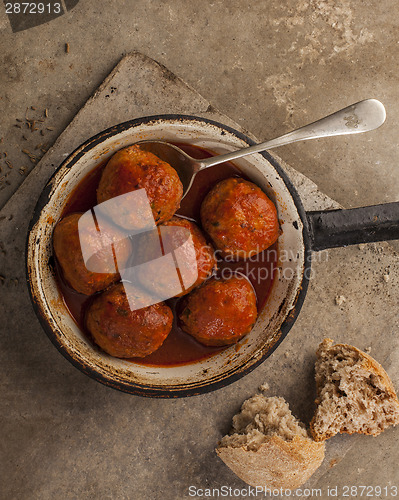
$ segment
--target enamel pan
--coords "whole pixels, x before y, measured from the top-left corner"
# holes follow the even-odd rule
[[[70,194],[76,186],[94,167],[120,149],[139,141],[156,139],[194,144],[218,153],[228,152],[252,145],[253,141],[234,129],[210,120],[191,116],[165,115],[137,119],[117,125],[89,139],[65,160],[44,189],[35,209],[27,240],[27,276],[32,302],[36,313],[51,341],[68,360],[83,372],[100,382],[117,389],[137,395],[169,398],[196,395],[217,389],[238,380],[265,360],[277,347],[288,333],[297,318],[305,297],[310,276],[312,251],[353,244],[393,239],[399,239],[399,202],[356,209],[313,212],[306,213],[298,194],[280,165],[267,152],[254,154],[234,161],[244,174],[264,190],[276,204],[283,233],[278,240],[279,258],[279,273],[273,284],[271,294],[251,333],[235,345],[205,360],[183,366],[149,367],[110,357],[88,341],[69,314],[57,287],[54,269],[50,264],[52,255],[52,235],[54,227]]]

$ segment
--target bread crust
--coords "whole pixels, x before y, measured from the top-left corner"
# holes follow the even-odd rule
[[[334,341],[329,338],[325,338],[320,344],[316,352],[318,359],[325,355],[328,355],[328,351],[333,348],[344,348],[353,352],[359,355],[361,359],[361,368],[379,377],[387,396],[396,404],[399,411],[399,401],[392,382],[383,367],[373,358],[368,354],[364,352],[352,345],[339,343],[334,345]],[[315,425],[317,414],[317,409],[310,423],[310,432],[314,440],[320,442],[330,438],[337,433],[333,431],[320,434],[315,430]],[[317,393],[320,394],[322,387],[316,378]],[[377,433],[364,431],[363,434],[370,435],[378,435],[382,430]],[[340,433],[355,434],[356,431],[351,432],[346,430],[341,430]],[[316,405],[320,404],[319,396],[315,401]]]
[[[248,450],[244,446],[235,448],[230,446],[226,447],[217,446],[216,453],[235,474],[248,484],[255,487],[260,486],[274,488],[296,489],[305,483],[321,464],[324,458],[325,450],[324,442],[317,443],[310,438],[304,438],[296,435],[292,441],[286,441],[275,435],[268,437],[266,441],[261,445],[257,451]]]

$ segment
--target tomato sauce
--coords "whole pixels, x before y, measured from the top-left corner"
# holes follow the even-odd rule
[[[160,348],[150,355],[144,358],[131,358],[131,362],[149,366],[174,366],[192,363],[214,355],[227,347],[211,347],[203,345],[181,330],[177,320],[182,299],[172,299],[166,302],[172,309],[175,317],[172,330]],[[246,276],[253,285],[257,297],[258,313],[262,310],[267,300],[273,281],[277,264],[277,244],[274,245],[260,254],[246,261],[227,262],[218,257],[218,276],[228,277],[231,273],[238,272]],[[213,186],[222,180],[231,177],[247,177],[229,161],[198,173],[188,194],[182,201],[177,214],[191,219],[200,225],[200,209],[203,199]],[[106,162],[102,162],[87,175],[72,192],[62,213],[62,217],[74,212],[84,212],[92,208],[97,204],[96,197],[96,191]],[[59,287],[65,303],[71,315],[80,328],[93,343],[91,336],[85,326],[85,312],[92,299],[73,290],[63,280],[61,268],[56,264],[55,266]],[[175,143],[193,158],[201,159],[212,156],[211,153],[197,146]]]

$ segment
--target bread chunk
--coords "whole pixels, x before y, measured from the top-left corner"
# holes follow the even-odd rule
[[[333,340],[325,339],[319,346],[317,351],[316,372],[317,397],[316,402],[318,406],[310,425],[312,435],[316,441],[326,440],[338,433],[360,433],[376,436],[388,427],[399,423],[399,402],[391,381],[382,366],[370,356],[353,346],[345,344],[339,344],[333,345]]]
[[[217,454],[234,473],[249,485],[256,486],[264,486],[272,488],[287,488],[294,489],[304,484],[321,464],[324,458],[324,443],[316,443],[308,434],[305,426],[293,416],[286,401],[280,397],[268,397],[258,394],[245,401],[242,406],[240,413],[233,417],[233,425],[230,435],[223,437],[216,450]]]

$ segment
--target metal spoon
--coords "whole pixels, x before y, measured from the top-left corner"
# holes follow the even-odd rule
[[[248,155],[299,141],[324,137],[360,133],[370,131],[377,128],[384,123],[386,116],[385,108],[381,102],[375,99],[367,99],[354,104],[314,122],[277,138],[259,144],[236,151],[200,160],[191,157],[177,147],[164,141],[143,141],[139,142],[141,148],[151,152],[174,167],[178,174],[183,185],[183,197],[186,195],[192,184],[196,174],[201,170],[224,162],[229,161]]]

